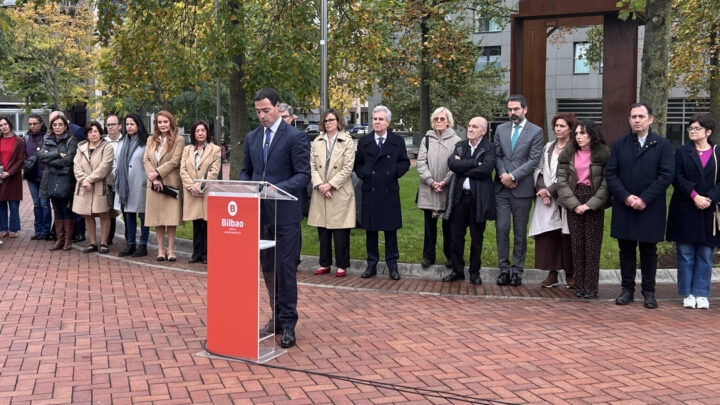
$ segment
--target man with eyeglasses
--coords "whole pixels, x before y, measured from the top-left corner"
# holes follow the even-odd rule
[[[664,241],[666,218],[666,190],[674,179],[675,157],[671,143],[665,138],[654,133],[649,129],[654,120],[651,109],[647,104],[637,103],[630,107],[629,123],[632,131],[613,143],[611,152],[605,171],[607,185],[612,193],[611,237],[618,239],[622,292],[616,299],[616,305],[626,305],[634,300],[635,280],[637,261],[637,249],[640,253],[640,265],[642,277],[641,287],[645,307],[651,309],[658,307],[654,295],[657,264],[657,242]]]
[[[497,285],[521,286],[527,247],[527,228],[530,212],[535,195],[533,174],[540,161],[544,140],[542,128],[526,120],[527,109],[527,101],[524,96],[517,94],[509,97],[507,101],[507,110],[510,121],[498,126],[494,139],[496,149],[496,173],[495,184],[497,217],[496,222],[496,234],[498,261],[500,274],[497,280]],[[509,236],[512,216],[514,242],[512,260],[512,265],[509,259]]]
[[[281,103],[279,109],[280,113],[280,117],[289,125],[293,125],[293,121],[297,118],[296,117],[293,113],[293,108],[289,105],[285,103]]]
[[[398,181],[409,169],[410,163],[403,138],[389,130],[391,119],[391,112],[386,106],[378,105],[373,110],[373,131],[358,141],[354,169],[355,173],[362,181],[361,220],[361,228],[366,230],[367,269],[361,274],[362,278],[374,277],[377,273],[377,266],[379,262],[378,231],[384,231],[385,239],[385,260],[391,279],[399,281],[400,277],[397,263],[399,256],[396,231],[402,227],[402,216]]]
[[[113,114],[109,114],[105,120],[105,128],[108,135],[103,138],[114,148],[114,158],[112,172],[114,177],[116,173],[118,158],[121,150],[120,146],[123,140],[123,135],[121,131],[122,127],[119,121],[119,117]],[[116,229],[116,218],[111,215],[110,223],[110,227],[107,245],[112,245]],[[110,208],[113,209],[112,205]]]

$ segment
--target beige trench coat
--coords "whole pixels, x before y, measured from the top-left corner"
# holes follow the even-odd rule
[[[158,163],[155,154],[157,149],[152,140],[152,136],[148,139],[143,160],[146,173],[157,172],[163,185],[168,185],[182,190],[182,183],[179,170],[183,149],[185,145],[183,137],[178,135],[175,139],[175,144],[172,150],[163,149]],[[152,189],[152,182],[148,180],[147,185],[145,219],[145,226],[177,226],[183,224],[182,215],[182,191],[179,198],[175,199]]]
[[[353,139],[345,132],[338,132],[329,163],[327,173],[325,168],[327,152],[324,134],[320,134],[311,144],[311,154],[310,158],[311,172],[311,180],[313,188],[308,217],[308,225],[333,229],[339,229],[354,228],[356,223],[355,206],[355,196],[352,181],[352,174],[355,156],[355,145]],[[332,198],[326,198],[316,187],[327,182],[332,185]]]
[[[447,194],[452,173],[449,169],[448,164],[448,158],[453,154],[453,150],[456,144],[461,141],[452,128],[446,128],[439,138],[437,134],[434,130],[428,131],[425,136],[428,138],[429,151],[426,147],[426,139],[422,138],[417,159],[417,168],[420,179],[418,194],[417,208],[444,211],[446,207]],[[434,191],[430,186],[434,181],[438,182],[445,181],[446,185],[440,193]]]
[[[195,168],[195,146],[189,144],[184,148],[181,161],[180,171],[183,187],[183,220],[188,221],[199,219],[207,220],[207,200],[206,196],[193,196],[191,192],[195,179],[203,179],[207,171],[207,180],[216,180],[219,174],[221,163],[221,147],[208,142],[205,150],[201,156],[198,169]]]
[[[107,185],[113,185],[112,169],[114,158],[114,148],[106,141],[102,140],[91,155],[89,151],[89,140],[79,142],[73,165],[74,174],[77,181],[73,198],[72,211],[80,215],[90,215],[104,213],[110,210],[107,199]],[[81,185],[85,179],[93,185],[92,191],[85,191]]]

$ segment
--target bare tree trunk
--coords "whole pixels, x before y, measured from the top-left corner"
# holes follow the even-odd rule
[[[711,54],[710,63],[710,76],[708,88],[710,96],[710,111],[716,123],[720,122],[720,57],[716,52]],[[713,26],[710,37],[711,44],[715,44],[718,40],[718,36],[717,31],[720,27],[716,26]],[[711,136],[711,140],[717,145],[720,141],[720,131],[717,127]]]
[[[653,108],[655,117],[653,128],[655,133],[665,136],[666,132],[667,110],[667,100],[669,92],[668,67],[669,57],[669,44],[671,21],[670,17],[672,0],[647,0],[645,12],[646,16],[645,32],[643,50],[640,95],[640,101],[649,105]]]
[[[426,45],[425,45],[428,39],[429,28],[427,19],[424,18],[420,23],[421,35],[420,68],[420,107],[418,124],[419,130],[419,138],[417,141],[423,137],[430,128],[430,59],[429,61],[430,56]]]
[[[234,55],[233,59],[235,66],[232,70],[229,81],[230,104],[229,109],[230,127],[230,146],[234,145],[238,142],[244,141],[246,133],[250,130],[249,126],[248,107],[248,97],[246,88],[245,65],[246,60],[244,52],[238,55]],[[234,180],[238,179],[242,168],[244,146],[237,146],[232,151],[230,155],[230,162],[231,166],[230,179]]]

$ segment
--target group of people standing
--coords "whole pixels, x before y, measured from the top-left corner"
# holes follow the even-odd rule
[[[176,227],[187,221],[193,221],[193,254],[189,262],[207,262],[206,200],[200,185],[193,181],[198,178],[217,180],[220,170],[220,147],[209,142],[211,137],[208,124],[202,121],[194,122],[191,131],[191,145],[186,146],[171,113],[161,110],[156,117],[153,134],[149,135],[140,116],[130,113],[121,124],[117,115],[108,115],[104,127],[95,120],[86,124],[82,138],[73,133],[71,125],[61,112],[50,113],[49,132],[41,116],[34,114],[28,117],[29,132],[25,139],[14,135],[10,118],[0,117],[2,161],[5,169],[0,191],[0,213],[2,236],[15,237],[20,229],[18,206],[22,196],[21,172],[26,179],[34,202],[35,232],[31,240],[57,240],[49,250],[71,250],[76,215],[84,219],[90,243],[83,251],[107,253],[115,230],[115,218],[122,213],[125,224],[126,247],[119,252],[119,256],[146,257],[150,226],[155,226],[158,245],[157,261],[176,261],[174,245]],[[100,236],[96,231],[96,217],[100,223]],[[140,228],[139,245],[137,237],[138,216]],[[164,235],[169,235],[166,249]],[[50,237],[53,227],[55,238]],[[9,224],[5,220],[9,212]]]

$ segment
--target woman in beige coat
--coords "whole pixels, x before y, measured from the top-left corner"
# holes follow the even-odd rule
[[[331,239],[335,240],[335,263],[337,267],[336,277],[346,276],[346,270],[350,265],[350,231],[355,225],[355,196],[351,178],[355,156],[355,147],[353,139],[345,132],[342,117],[336,109],[330,109],[323,114],[320,126],[321,133],[311,144],[311,180],[313,188],[308,217],[308,225],[318,227],[320,250],[319,263],[321,267],[313,273],[317,275],[330,272],[332,261],[332,246]]]
[[[111,144],[104,140],[102,136],[102,127],[97,121],[92,121],[85,126],[86,139],[78,144],[73,167],[76,183],[72,207],[72,211],[84,217],[91,244],[82,251],[88,253],[96,251],[103,253],[109,253],[107,242],[109,236],[111,208],[108,202],[108,186],[113,184],[112,168],[114,157],[114,150]],[[95,216],[100,218],[101,241],[98,249]]]
[[[208,142],[210,133],[208,124],[203,121],[197,121],[192,124],[190,135],[191,144],[184,148],[181,161],[180,170],[183,186],[183,221],[193,221],[193,253],[188,263],[195,263],[199,261],[207,264],[207,200],[202,185],[194,182],[195,179],[217,180],[221,168],[221,147]]]
[[[148,139],[143,161],[148,180],[148,190],[146,194],[146,226],[155,226],[158,245],[158,254],[156,260],[161,261],[165,260],[172,261],[176,260],[174,249],[176,227],[183,224],[182,217],[182,185],[179,170],[184,144],[184,138],[178,134],[178,130],[173,114],[163,110],[158,113],[155,121],[153,135]],[[175,197],[162,193],[164,186],[170,186],[178,190],[179,194]],[[164,238],[166,231],[168,235],[168,246],[165,250]]]
[[[446,204],[448,188],[452,174],[448,166],[448,158],[453,154],[455,145],[461,140],[453,130],[454,122],[452,113],[444,107],[438,107],[431,116],[433,129],[427,132],[420,145],[417,160],[417,168],[420,179],[417,202],[417,207],[424,211],[424,237],[422,267],[426,268],[435,263],[436,258],[437,222],[446,209]],[[446,267],[451,268],[451,236],[450,221],[442,219],[443,241],[443,251],[447,261]]]

